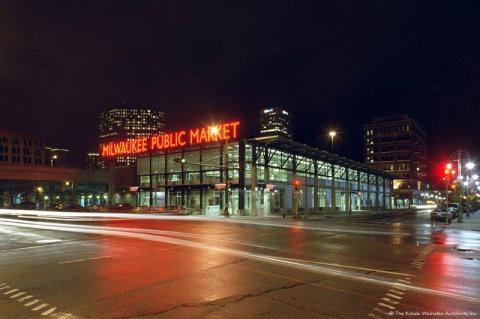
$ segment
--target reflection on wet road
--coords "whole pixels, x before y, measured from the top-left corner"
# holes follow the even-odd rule
[[[431,225],[427,212],[382,219],[349,221],[343,220],[298,221],[275,219],[208,219],[185,217],[106,215],[70,216],[48,212],[27,216],[10,211],[0,217],[0,306],[7,318],[26,318],[44,316],[59,318],[216,318],[327,317],[350,318],[388,318],[392,312],[424,311],[480,313],[480,261],[476,257],[480,251],[480,237],[477,231]]]

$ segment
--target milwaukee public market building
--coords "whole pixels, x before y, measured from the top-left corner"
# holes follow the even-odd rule
[[[185,130],[137,139],[100,145],[103,157],[133,154],[137,155],[137,202],[138,206],[173,207],[180,207],[190,213],[214,216],[224,215],[225,207],[231,215],[269,215],[289,213],[297,206],[300,213],[309,214],[328,212],[347,213],[360,210],[391,209],[393,200],[392,187],[394,176],[363,164],[325,151],[296,142],[289,138],[277,136],[269,136],[247,139],[239,139],[240,122],[231,122],[195,129]]]

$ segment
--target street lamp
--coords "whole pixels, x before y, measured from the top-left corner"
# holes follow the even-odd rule
[[[470,170],[474,168],[475,167],[475,163],[471,162],[467,162],[466,165],[465,165],[468,170]]]
[[[51,158],[51,167],[55,166],[54,165],[54,161],[58,159],[58,155],[54,154]]]
[[[334,146],[334,137],[337,135],[336,131],[331,131],[327,134],[330,136],[331,140],[331,150],[333,154]]]

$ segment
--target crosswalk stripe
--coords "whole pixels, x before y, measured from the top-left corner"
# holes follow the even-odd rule
[[[5,292],[4,295],[8,295],[17,291],[19,291],[19,289],[12,289],[12,290]]]
[[[384,297],[381,298],[381,299],[386,302],[396,305],[400,303],[397,301],[395,301],[391,299]]]
[[[380,302],[381,303],[377,303],[377,305],[388,308],[392,310],[394,310],[396,307],[389,305],[388,305],[384,303]]]
[[[25,292],[21,292],[19,293],[18,293],[9,297],[12,299],[13,299],[25,294],[27,293]]]
[[[399,300],[403,298],[399,296],[398,296],[388,293],[385,295]]]
[[[398,291],[393,289],[389,289],[389,291],[394,293],[397,294],[403,295],[406,293],[404,292]]]
[[[375,311],[376,311],[385,315],[389,315],[391,314],[381,309],[375,307],[374,310]]]
[[[378,319],[383,319],[383,317],[376,315],[372,313],[370,313],[367,315],[371,318]]]
[[[23,306],[28,307],[29,307],[40,301],[41,300],[37,299],[36,300],[28,302],[28,303]]]
[[[25,296],[17,300],[17,302],[22,302],[29,299],[33,297],[33,295],[27,295],[29,296]]]
[[[47,316],[51,314],[58,308],[55,307],[54,307],[50,308],[50,309],[46,311],[41,314],[43,316]]]
[[[42,304],[32,309],[33,311],[37,311],[42,309],[47,306],[49,305],[45,303]]]
[[[6,289],[11,288],[11,287],[7,285],[7,286],[0,288],[0,290],[2,290]]]

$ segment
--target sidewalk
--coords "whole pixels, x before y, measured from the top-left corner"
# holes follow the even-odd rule
[[[473,213],[472,212],[468,218],[465,213],[463,216],[463,223],[458,223],[458,218],[454,219],[450,225],[447,227],[451,229],[465,230],[476,231],[480,231],[480,210]]]
[[[344,212],[312,214],[306,214],[300,213],[298,220],[307,221],[311,220],[312,221],[345,220],[356,220],[375,219],[380,218],[401,216],[411,214],[413,214],[417,211],[413,209],[397,209],[399,210],[377,211],[355,211],[350,214]],[[246,216],[232,215],[228,218],[236,219],[254,220],[276,220],[283,219],[283,215],[279,214],[271,214],[273,215],[257,216],[253,216],[248,215]],[[186,216],[190,216],[202,218],[202,217],[211,218],[226,218],[222,215],[216,216],[211,216],[197,215],[193,215],[183,215]],[[295,220],[293,214],[287,214],[285,217],[286,220]],[[163,213],[157,215],[169,215],[169,213]]]

